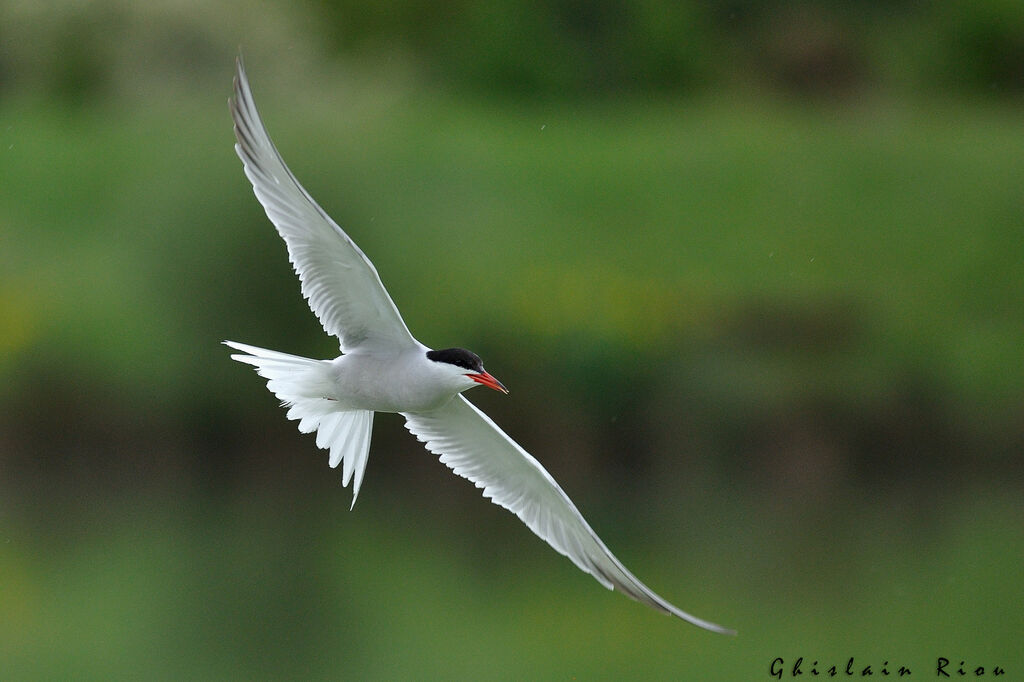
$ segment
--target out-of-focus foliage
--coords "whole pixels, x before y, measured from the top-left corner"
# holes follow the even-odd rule
[[[1024,466],[1024,267],[1024,130],[1020,99],[1021,4],[1015,2],[723,3],[351,3],[31,2],[0,4],[0,678],[729,679],[764,679],[773,657],[906,664],[927,678],[937,656],[1020,672]],[[652,587],[691,612],[740,629],[739,638],[715,638],[607,593],[422,450],[391,414],[377,417],[368,475],[356,511],[311,437],[299,435],[257,376],[227,358],[225,337],[321,358],[337,352],[301,299],[283,247],[253,196],[234,155],[225,102],[239,45],[270,131],[297,176],[372,258],[415,335],[434,347],[463,345],[478,351],[512,395],[469,394],[552,471],[615,552]]]
[[[66,104],[101,101],[105,98],[168,99],[221,88],[225,64],[230,64],[240,47],[252,58],[263,58],[266,72],[282,77],[300,72],[313,55],[322,54],[325,41],[314,16],[288,4],[261,0],[226,0],[213,3],[196,0],[156,0],[149,2],[118,0],[79,2],[72,0],[8,0],[0,5],[0,97],[28,93]]]
[[[761,87],[805,94],[853,94],[970,91],[1013,96],[1024,94],[1024,4],[1014,0],[919,2],[912,0],[819,0],[758,2],[675,0],[504,0],[500,2],[397,0],[368,3],[355,0],[308,0],[290,5],[262,0],[230,0],[226,2],[109,0],[90,2],[10,0],[0,10],[0,95],[26,86],[71,99],[127,91],[159,92],[210,86],[220,66],[237,48],[222,37],[244,35],[247,53],[267,57],[277,74],[294,78],[309,55],[336,54],[415,73],[417,78],[486,92],[530,96],[568,96],[647,92],[703,93],[724,86]]]
[[[355,0],[314,0],[324,9],[337,47],[350,54],[384,49],[404,51],[436,75],[488,90],[526,94],[669,90],[690,92],[732,82],[760,82],[800,92],[870,91],[902,86],[914,89],[982,88],[1021,94],[1024,84],[1024,5],[1014,0],[956,0],[952,2],[814,0],[757,2],[676,0],[511,0],[489,4],[464,0],[441,4],[416,0],[393,0],[369,5]]]

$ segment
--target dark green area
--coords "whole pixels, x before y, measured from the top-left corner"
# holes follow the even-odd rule
[[[420,0],[393,0],[368,5],[357,0],[314,0],[335,49],[352,56],[380,51],[381,45],[412,55],[432,77],[473,89],[534,95],[667,91],[698,92],[740,80],[807,96],[888,89],[997,91],[1018,96],[1024,91],[1024,5],[1013,0],[922,2],[915,0],[771,0],[756,2],[737,0],[506,0],[496,4],[459,0],[440,5]]]

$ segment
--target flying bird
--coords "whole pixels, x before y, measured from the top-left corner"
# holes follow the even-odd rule
[[[275,148],[257,111],[242,62],[239,57],[230,108],[237,142],[235,148],[256,196],[286,244],[289,257],[301,283],[301,291],[326,332],[339,338],[341,355],[331,360],[311,359],[230,341],[223,342],[238,352],[230,358],[254,366],[303,433],[316,432],[316,446],[329,451],[330,467],[342,466],[343,486],[353,483],[353,507],[366,469],[374,412],[401,413],[408,430],[455,473],[473,482],[488,499],[516,514],[533,532],[607,588],[618,590],[637,601],[711,631],[726,634],[735,632],[682,611],[645,586],[613,555],[544,467],[461,394],[479,385],[508,394],[507,389],[485,369],[478,355],[461,348],[431,349],[414,339],[370,260],[341,227],[329,217],[292,174]]]

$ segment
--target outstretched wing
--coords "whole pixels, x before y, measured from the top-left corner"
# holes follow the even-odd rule
[[[615,589],[664,613],[676,616],[702,628],[724,634],[736,634],[731,630],[695,617],[679,609],[656,594],[625,568],[594,532],[569,498],[540,463],[509,437],[490,419],[460,394],[442,407],[429,412],[404,413],[407,428],[432,452],[439,455],[441,462],[482,489],[484,496],[517,515],[531,530],[609,589]]]
[[[301,282],[301,290],[326,331],[339,338],[342,352],[348,352],[366,343],[379,347],[406,348],[417,344],[383,285],[375,268],[362,251],[313,199],[299,183],[283,161],[266,131],[254,103],[242,61],[239,57],[234,85],[234,96],[229,103],[237,142],[235,149],[243,163],[245,174],[252,183],[255,194],[286,244],[290,259]]]

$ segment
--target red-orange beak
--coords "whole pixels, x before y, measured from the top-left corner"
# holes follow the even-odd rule
[[[499,381],[487,372],[480,373],[467,374],[468,377],[474,381],[489,388],[508,394],[509,392]]]

